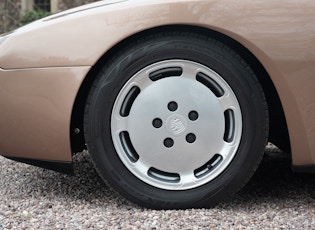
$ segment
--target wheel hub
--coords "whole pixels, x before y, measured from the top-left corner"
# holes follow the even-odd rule
[[[177,136],[182,135],[187,128],[188,126],[187,119],[183,116],[179,114],[176,114],[169,116],[166,121],[166,128],[170,135]]]

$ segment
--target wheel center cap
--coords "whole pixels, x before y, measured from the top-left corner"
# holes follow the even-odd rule
[[[179,136],[183,134],[186,129],[187,129],[188,125],[186,118],[179,114],[174,114],[167,118],[166,125],[166,127],[169,133],[174,136]]]

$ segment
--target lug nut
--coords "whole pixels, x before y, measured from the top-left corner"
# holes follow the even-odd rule
[[[169,138],[166,138],[164,141],[164,146],[168,148],[171,148],[174,144],[174,143],[173,139]]]
[[[173,101],[168,104],[168,109],[172,112],[176,111],[178,108],[178,104],[175,102]]]
[[[199,116],[198,112],[194,111],[191,111],[188,115],[189,119],[192,121],[196,121],[197,120]]]
[[[188,143],[194,143],[196,139],[196,138],[195,134],[191,133],[189,133],[188,135],[187,133],[186,140]]]
[[[163,121],[159,118],[155,118],[152,123],[152,124],[155,128],[159,128],[162,127],[163,123]]]

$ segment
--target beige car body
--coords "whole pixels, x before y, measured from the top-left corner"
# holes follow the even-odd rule
[[[315,165],[315,41],[315,1],[305,0],[279,1],[243,0],[135,0],[131,1],[103,1],[56,14],[28,25],[0,38],[0,155],[12,158],[26,158],[47,161],[72,162],[72,157],[70,133],[75,131],[70,126],[73,115],[73,107],[79,91],[87,75],[93,75],[93,69],[101,58],[123,41],[134,35],[153,28],[174,25],[182,25],[193,26],[220,33],[242,45],[257,59],[267,72],[279,96],[284,113],[289,136],[293,167],[311,167]]]

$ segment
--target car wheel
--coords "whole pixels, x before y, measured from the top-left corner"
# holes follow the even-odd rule
[[[160,209],[202,207],[214,205],[230,196],[240,189],[253,173],[260,161],[265,147],[268,133],[268,114],[262,89],[250,68],[233,50],[214,39],[205,36],[187,32],[166,32],[162,34],[144,36],[140,39],[136,39],[123,47],[105,63],[90,92],[87,102],[85,114],[85,133],[88,149],[98,172],[102,178],[127,198],[146,207]]]

